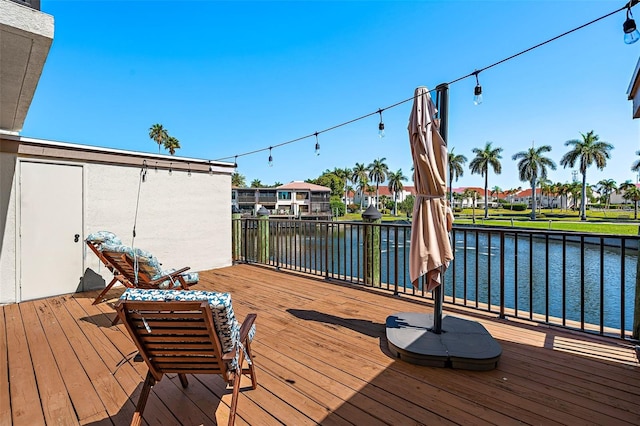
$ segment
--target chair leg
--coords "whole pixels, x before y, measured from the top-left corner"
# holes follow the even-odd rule
[[[241,377],[241,367],[238,367],[238,370],[234,374],[232,397],[230,408],[229,420],[228,425],[233,426],[235,423],[235,418],[237,406],[237,401],[239,393]]]
[[[118,279],[114,277],[111,281],[105,288],[96,298],[91,305],[95,305],[101,302],[103,297],[113,286],[117,281],[118,283]]]
[[[178,375],[181,383],[184,389],[188,387],[188,381],[186,375],[184,374],[179,373]]]
[[[253,359],[253,357],[250,346],[250,343],[247,338],[247,342],[245,344],[245,348],[250,361],[252,362],[249,365],[248,369],[244,369],[242,370],[243,374],[247,374],[248,372],[250,379],[251,377],[252,385],[252,389],[256,389],[257,387],[257,379],[255,369],[255,365]]]
[[[140,426],[142,422],[142,417],[151,389],[155,384],[155,379],[151,373],[151,370],[147,374],[134,414],[131,422],[131,426]]]

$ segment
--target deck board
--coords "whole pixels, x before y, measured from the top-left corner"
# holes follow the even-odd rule
[[[499,319],[487,312],[445,305],[445,313],[480,322],[501,345],[504,351],[496,369],[483,372],[416,366],[391,357],[386,345],[385,318],[397,312],[432,312],[430,301],[407,295],[398,297],[381,290],[346,284],[250,265],[237,265],[200,273],[201,280],[194,289],[231,292],[235,312],[241,321],[250,312],[257,313],[257,332],[253,346],[259,388],[251,391],[249,379],[243,378],[236,423],[240,425],[285,425],[472,424],[640,424],[640,365],[629,342],[532,323],[521,319]],[[123,289],[109,291],[110,302],[91,305],[97,291],[0,306],[0,365],[8,365],[0,373],[0,424],[60,424],[117,425],[129,423],[147,370],[145,364],[132,361],[135,347],[122,324],[110,325],[115,316],[112,305]],[[189,388],[183,389],[176,375],[169,375],[153,388],[144,416],[146,424],[163,425],[227,424],[231,392],[219,376],[189,376]]]

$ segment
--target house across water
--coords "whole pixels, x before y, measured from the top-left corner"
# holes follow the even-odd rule
[[[254,215],[262,206],[268,210],[271,216],[287,218],[298,218],[308,220],[326,220],[331,219],[332,215],[330,204],[330,188],[310,183],[299,181],[295,181],[273,188],[242,188],[236,187],[232,188],[232,204],[244,214]]]

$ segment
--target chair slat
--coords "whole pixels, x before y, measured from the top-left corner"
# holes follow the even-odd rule
[[[149,372],[134,414],[134,421],[137,425],[141,419],[151,387],[167,373],[179,373],[182,385],[186,387],[188,383],[185,374],[220,374],[228,384],[233,385],[233,389],[229,420],[231,426],[234,422],[240,383],[240,375],[246,374],[251,377],[253,389],[257,386],[254,367],[251,363],[247,369],[242,367],[245,352],[234,346],[231,353],[225,355],[223,360],[222,346],[213,319],[213,315],[207,302],[173,301],[151,302],[130,301],[122,300],[116,307],[119,317],[129,332],[149,368]],[[250,341],[247,336],[248,329],[255,319],[255,314],[250,314],[245,325],[240,327],[242,343],[247,353],[251,354]],[[237,366],[230,369],[230,362],[234,355],[238,353]]]

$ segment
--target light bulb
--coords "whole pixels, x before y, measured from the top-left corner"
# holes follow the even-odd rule
[[[316,142],[315,149],[315,155],[318,156],[320,155],[320,146],[318,142]]]
[[[379,109],[378,112],[380,116],[380,120],[378,128],[379,130],[378,134],[380,138],[381,138],[385,137],[385,133],[384,128],[385,128],[382,116],[382,109]]]
[[[630,8],[627,9],[627,20],[623,23],[624,39],[624,44],[632,44],[636,42],[640,39],[640,34],[637,29],[635,21],[632,17]]]
[[[625,26],[624,43],[627,44],[632,44],[636,42],[640,39],[640,34],[637,29],[635,23],[633,19],[630,19],[624,22]],[[626,24],[628,24],[629,22],[629,31],[627,32]]]
[[[273,158],[271,153],[272,149],[272,147],[270,147],[269,150],[268,165],[269,167],[273,167]]]
[[[475,105],[478,105],[482,103],[483,102],[482,91],[482,87],[478,84],[477,84],[474,90],[474,96],[473,100]]]

